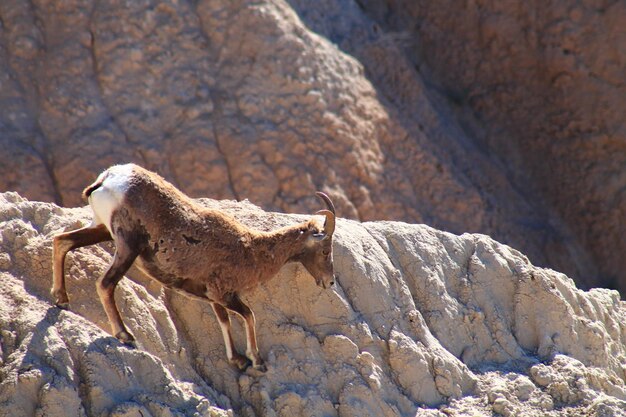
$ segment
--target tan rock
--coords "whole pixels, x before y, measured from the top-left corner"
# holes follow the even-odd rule
[[[335,235],[335,267],[339,282],[335,289],[323,291],[299,264],[286,265],[273,280],[245,296],[257,315],[260,350],[269,368],[266,374],[240,372],[227,363],[219,327],[209,305],[165,290],[133,269],[116,289],[116,300],[127,325],[138,340],[139,349],[127,349],[108,333],[108,323],[95,291],[95,280],[109,265],[112,247],[107,245],[79,249],[68,255],[67,272],[71,311],[57,310],[48,294],[51,281],[51,236],[60,231],[75,228],[90,221],[89,208],[61,209],[49,203],[31,202],[14,193],[0,194],[0,249],[12,259],[0,272],[0,340],[1,348],[0,415],[82,416],[86,415],[147,416],[195,415],[200,416],[252,415],[421,416],[462,415],[557,415],[566,408],[571,414],[620,415],[626,404],[625,308],[616,291],[597,289],[581,292],[566,275],[533,266],[522,254],[483,235],[454,235],[425,226],[393,222],[357,222],[339,218]],[[254,228],[269,229],[297,221],[304,216],[264,212],[252,204],[204,199],[201,204],[222,208]],[[240,350],[245,340],[241,323],[234,319],[234,334]]]
[[[131,2],[57,1],[1,3],[0,60],[0,190],[15,190],[30,198],[70,206],[80,205],[80,190],[109,164],[133,161],[158,172],[195,197],[251,199],[269,208],[293,212],[309,211],[312,192],[320,188],[332,195],[344,217],[363,220],[389,219],[425,223],[456,233],[484,232],[523,251],[536,264],[553,267],[587,285],[619,286],[624,279],[626,241],[620,227],[624,214],[624,109],[623,2],[596,8],[553,0],[538,13],[529,5],[503,5],[498,1],[470,3],[461,8],[448,2],[315,2],[149,1]]]

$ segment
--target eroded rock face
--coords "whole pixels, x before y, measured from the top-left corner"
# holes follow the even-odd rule
[[[116,289],[117,304],[141,348],[128,350],[108,334],[108,323],[95,292],[95,279],[106,270],[113,250],[112,245],[93,246],[71,252],[66,267],[71,312],[55,309],[47,292],[51,284],[51,236],[90,223],[89,208],[63,209],[49,203],[31,202],[14,193],[0,194],[0,320],[2,355],[0,390],[0,415],[31,415],[64,416],[105,415],[117,416],[226,415],[290,416],[299,415],[376,416],[500,415],[560,415],[565,411],[587,415],[619,415],[626,406],[626,309],[617,292],[598,288],[589,292],[578,290],[572,280],[559,273],[533,266],[524,255],[483,235],[454,235],[425,226],[393,222],[356,222],[340,218],[333,238],[337,287],[322,291],[299,263],[286,265],[273,280],[244,296],[257,315],[260,350],[268,365],[268,373],[241,373],[227,363],[220,330],[209,305],[165,290],[133,268]],[[299,221],[305,216],[266,213],[249,203],[205,199],[201,204],[226,210],[241,221],[259,229],[269,229]],[[246,344],[240,321],[233,317],[235,338],[241,351]]]
[[[619,127],[624,105],[622,55],[610,45],[620,44],[622,7],[619,1],[602,13],[570,11],[572,21],[544,29],[542,18],[499,3],[468,6],[469,12],[444,3],[358,1],[278,2],[186,1],[98,2],[61,1],[0,2],[0,148],[0,190],[16,190],[27,197],[68,206],[80,205],[80,190],[110,164],[132,161],[157,171],[191,195],[254,200],[271,210],[303,212],[312,204],[314,190],[322,189],[332,196],[344,217],[363,220],[390,219],[424,223],[456,233],[482,232],[521,250],[535,262],[567,273],[587,286],[622,280],[624,241],[617,226],[624,213],[623,136]],[[537,76],[543,65],[542,42],[550,44],[550,68]],[[594,71],[570,71],[578,60]],[[554,1],[549,16],[560,15],[559,1]],[[591,43],[585,43],[586,28],[595,33]],[[484,10],[488,21],[484,23],[476,9]],[[521,33],[525,43],[513,49]]]
[[[570,262],[593,263],[594,267],[583,273],[580,280],[594,286],[611,284],[626,289],[625,262],[623,254],[626,250],[623,219],[626,213],[626,133],[623,116],[626,109],[626,30],[626,4],[621,1],[595,1],[569,2],[557,0],[522,5],[490,0],[464,3],[462,7],[452,1],[404,1],[385,2],[365,0],[362,4],[367,14],[387,32],[403,34],[406,40],[405,56],[426,79],[438,86],[430,91],[440,95],[479,147],[501,160],[512,181],[529,197],[538,199],[551,216],[545,216],[561,232],[566,239],[577,240],[590,258],[580,258],[574,253]],[[565,265],[558,265],[557,270],[574,271]]]

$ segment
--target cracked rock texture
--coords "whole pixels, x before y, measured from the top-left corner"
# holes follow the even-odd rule
[[[112,245],[91,246],[69,253],[66,267],[70,312],[53,307],[48,291],[51,284],[51,236],[90,223],[90,208],[61,208],[51,203],[29,201],[13,192],[0,194],[0,416],[144,416],[408,416],[433,417],[456,416],[625,416],[626,404],[626,306],[614,289],[579,290],[566,275],[533,266],[523,254],[482,234],[455,235],[426,226],[396,222],[366,222],[338,219],[334,240],[335,268],[339,280],[333,289],[321,290],[300,264],[287,264],[273,280],[244,296],[257,315],[260,350],[268,365],[268,373],[240,372],[227,363],[220,330],[209,305],[165,290],[133,268],[116,289],[116,299],[127,325],[138,339],[139,349],[128,349],[108,334],[108,323],[95,291],[95,279],[106,270],[111,258]],[[265,212],[250,203],[202,199],[201,204],[224,209],[248,225],[266,230],[301,220],[307,216]],[[234,335],[240,351],[246,342],[240,320],[234,319]]]
[[[425,223],[454,233],[477,232],[488,234],[524,252],[534,263],[568,273],[584,287],[608,286],[626,289],[624,222],[626,215],[626,136],[623,116],[626,109],[626,5],[623,1],[539,2],[470,1],[459,4],[448,1],[359,0],[285,1],[177,0],[107,1],[85,0],[0,0],[0,190],[16,190],[26,197],[67,206],[80,205],[80,190],[110,164],[131,161],[157,171],[194,197],[249,199],[273,210],[302,212],[312,204],[313,191],[321,189],[333,196],[343,217],[364,220],[389,219]]]

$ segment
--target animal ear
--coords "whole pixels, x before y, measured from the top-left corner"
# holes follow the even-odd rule
[[[306,232],[309,233],[314,234],[319,233],[323,231],[322,227],[320,226],[318,222],[315,218],[312,218],[307,222],[306,227]]]

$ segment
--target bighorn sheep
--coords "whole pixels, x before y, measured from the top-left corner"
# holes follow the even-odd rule
[[[165,286],[210,303],[220,324],[229,362],[241,369],[247,368],[251,362],[255,369],[265,370],[265,365],[258,352],[253,311],[240,299],[240,293],[251,289],[274,276],[285,263],[295,261],[302,263],[320,286],[326,288],[334,284],[332,237],[335,226],[335,209],[329,197],[321,192],[316,193],[329,208],[315,213],[325,216],[324,226],[320,226],[315,219],[270,232],[252,230],[221,211],[202,207],[158,175],[133,164],[113,166],[103,172],[94,183],[82,191],[93,211],[93,222],[89,226],[54,236],[53,244],[53,285],[51,292],[58,307],[67,308],[69,301],[65,286],[64,271],[65,256],[70,250],[100,242],[113,240],[116,248],[111,266],[96,284],[98,294],[112,327],[112,334],[124,344],[134,345],[134,338],[124,325],[113,296],[116,285],[135,261],[138,267]],[[237,353],[232,338],[228,310],[243,316],[247,339],[246,357]]]

